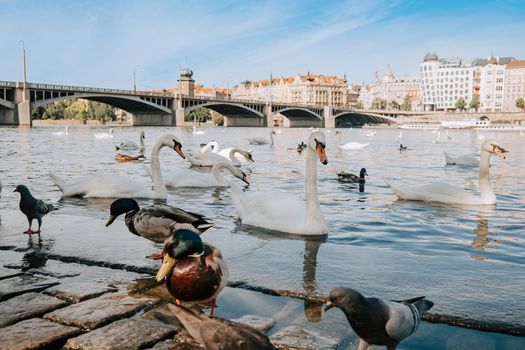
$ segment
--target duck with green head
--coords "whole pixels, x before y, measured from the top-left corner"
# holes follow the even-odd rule
[[[212,316],[217,296],[228,283],[229,275],[228,268],[219,249],[208,243],[203,243],[199,235],[190,230],[184,229],[174,230],[172,235],[166,239],[163,251],[163,263],[156,276],[157,281],[165,280],[168,291],[178,302],[197,303],[211,302],[210,316]]]
[[[190,212],[184,210],[173,206],[157,204],[145,207],[141,209],[136,201],[130,198],[121,198],[114,201],[110,207],[110,216],[106,224],[107,227],[112,224],[118,216],[125,214],[125,223],[131,233],[145,238],[156,243],[163,243],[171,235],[174,230],[183,226],[200,234],[214,225],[202,215]],[[161,259],[162,254],[151,254],[148,258]]]

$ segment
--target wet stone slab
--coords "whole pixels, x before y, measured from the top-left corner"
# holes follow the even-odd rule
[[[124,319],[93,331],[68,340],[64,348],[71,350],[92,350],[129,349],[129,350],[145,348],[174,335],[175,331],[173,327],[166,326],[156,322],[142,320],[128,319]]]
[[[46,278],[33,276],[29,275],[22,275],[2,280],[0,284],[0,301],[3,301],[18,295],[31,292],[38,292],[47,289],[60,283],[55,279]]]
[[[23,274],[23,273],[17,270],[10,269],[6,268],[0,267],[0,280],[2,280],[8,278],[15,277]]]
[[[232,321],[244,324],[256,329],[264,333],[266,332],[274,326],[276,321],[272,318],[268,318],[255,315],[244,315],[243,317],[230,320]]]
[[[51,320],[62,324],[78,326],[87,329],[94,329],[102,326],[119,319],[132,315],[141,310],[158,302],[158,299],[141,297],[137,298],[129,296],[125,293],[111,293],[57,310],[43,316],[46,319]]]
[[[67,281],[59,285],[52,287],[45,291],[45,293],[56,297],[65,300],[75,303],[98,297],[107,293],[118,291],[118,288],[110,287],[105,284],[79,281],[73,281],[67,282]]]
[[[293,325],[285,328],[274,334],[270,338],[271,342],[278,345],[281,345],[292,348],[313,350],[322,349],[331,349],[336,350],[339,344],[338,340],[331,337],[325,336],[315,331],[310,330],[298,325]]]
[[[39,293],[31,292],[14,297],[4,302],[0,303],[0,328],[17,322],[26,319],[40,316],[48,312],[62,307],[68,305],[68,303],[51,296],[44,295]]]
[[[0,349],[18,350],[51,349],[58,347],[68,338],[76,335],[81,332],[79,328],[73,327],[65,326],[42,319],[35,318],[33,319],[25,320],[10,326],[0,329]]]
[[[186,331],[182,331],[182,332],[178,334],[172,339],[165,340],[158,343],[149,350],[203,350],[204,348],[189,335]]]

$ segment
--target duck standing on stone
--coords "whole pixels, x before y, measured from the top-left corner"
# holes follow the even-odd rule
[[[398,344],[416,331],[423,313],[429,310],[434,303],[422,297],[399,301],[389,301],[387,302],[377,298],[366,298],[358,292],[349,288],[339,287],[331,291],[325,306],[325,311],[331,308],[336,307],[340,308],[344,313],[353,330],[356,332],[360,339],[358,350],[366,350],[372,345],[381,345],[386,346],[387,350],[395,350]]]
[[[365,179],[365,175],[368,176],[367,172],[365,168],[360,169],[360,175],[358,176],[354,174],[348,173],[341,171],[337,173],[338,179],[340,182],[349,183],[358,183],[363,184],[366,182]]]
[[[174,230],[173,235],[166,239],[163,251],[163,263],[156,276],[157,281],[165,280],[168,291],[177,301],[177,303],[183,302],[192,303],[204,303],[211,302],[210,316],[213,316],[217,296],[228,283],[229,275],[228,268],[219,249],[208,243],[203,243],[199,235],[192,231],[185,229]]]
[[[110,207],[110,216],[106,224],[106,227],[112,224],[118,216],[125,214],[125,223],[131,233],[142,237],[156,243],[163,243],[171,234],[175,229],[182,228],[186,228],[200,234],[214,225],[210,222],[202,215],[186,211],[182,209],[167,205],[158,204],[145,207],[141,209],[136,201],[130,198],[119,198],[112,203]],[[162,259],[162,253],[149,255],[148,258],[157,259]]]
[[[25,214],[28,220],[29,224],[28,230],[23,232],[30,235],[34,233],[39,235],[42,223],[42,217],[53,210],[58,210],[53,205],[45,203],[41,200],[34,198],[28,188],[24,185],[18,185],[14,191],[15,192],[19,192],[21,196],[19,206],[20,210]],[[38,228],[36,232],[31,229],[33,219],[37,219],[38,223]]]
[[[207,350],[219,350],[223,349],[234,350],[256,349],[259,350],[271,350],[275,349],[266,335],[254,328],[247,325],[215,317],[211,318],[200,312],[171,304],[167,305],[169,311],[173,312],[178,319],[191,336]]]

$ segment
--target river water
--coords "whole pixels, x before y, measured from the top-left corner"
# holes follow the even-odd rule
[[[330,230],[326,239],[310,240],[242,225],[237,219],[228,189],[168,189],[168,204],[204,214],[216,223],[203,237],[220,248],[228,262],[232,280],[269,288],[323,294],[340,285],[352,287],[367,295],[396,299],[424,295],[435,302],[432,312],[482,322],[509,324],[516,328],[525,327],[525,255],[525,137],[516,132],[497,132],[451,131],[448,139],[442,131],[440,143],[433,143],[437,133],[417,130],[375,129],[375,136],[367,136],[372,129],[343,129],[339,141],[333,130],[326,130],[328,165],[319,165],[319,199]],[[68,135],[53,135],[63,127],[35,127],[31,129],[2,127],[0,131],[0,178],[4,186],[0,203],[0,245],[26,246],[28,238],[20,233],[26,229],[26,220],[17,210],[19,196],[13,190],[18,183],[26,184],[36,197],[57,205],[61,209],[45,217],[42,235],[45,249],[53,253],[113,262],[122,262],[142,266],[156,266],[156,262],[143,258],[156,249],[151,243],[128,233],[121,218],[108,228],[103,227],[112,199],[95,199],[61,198],[61,193],[47,175],[50,170],[66,178],[101,172],[122,174],[152,185],[141,163],[116,163],[114,145],[125,139],[138,140],[139,130],[145,130],[148,156],[155,139],[164,134],[174,134],[181,140],[186,153],[197,153],[201,144],[215,139],[222,148],[234,146],[253,148],[255,162],[244,166],[250,181],[247,191],[285,191],[303,194],[305,155],[287,150],[308,138],[310,129],[278,129],[274,145],[250,146],[247,138],[257,136],[269,138],[270,129],[261,128],[202,128],[204,135],[194,135],[190,128],[167,127],[115,128],[113,139],[97,139],[92,135],[104,128],[71,127]],[[384,181],[385,177],[405,185],[439,180],[477,190],[478,168],[445,166],[443,150],[455,154],[478,153],[483,137],[493,139],[510,152],[506,160],[491,158],[491,180],[499,203],[494,207],[457,206],[397,200]],[[358,173],[363,166],[369,174],[363,193],[355,186],[338,182],[336,172],[342,170]],[[163,172],[190,164],[165,148],[161,154]],[[370,144],[361,151],[340,152],[335,145],[350,141]],[[409,147],[408,151],[398,151],[400,142]],[[141,206],[152,204],[152,200],[139,200]]]

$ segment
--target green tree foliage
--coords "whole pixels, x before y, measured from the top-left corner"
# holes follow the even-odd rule
[[[51,119],[55,120],[64,119],[76,119],[80,120],[85,124],[87,120],[93,119],[105,123],[109,121],[114,121],[117,117],[115,112],[115,108],[103,103],[93,101],[77,100],[66,100],[49,104],[32,110],[32,115],[33,119]]]
[[[87,106],[87,119],[93,119],[97,120],[103,124],[109,121],[115,121],[117,118],[115,111],[115,108],[109,105],[102,103],[92,101],[88,101]]]
[[[364,108],[363,103],[362,101],[357,101],[356,105],[355,103],[355,108],[358,109],[362,109]]]
[[[401,106],[397,101],[392,100],[389,104],[390,108],[392,109],[399,110]]]
[[[466,109],[467,104],[463,97],[461,97],[456,101],[455,106],[455,108],[461,111]]]
[[[388,103],[386,100],[375,97],[372,103],[372,109],[380,109],[385,110],[387,107]]]
[[[401,109],[404,111],[411,111],[412,109],[412,98],[411,96],[407,94],[404,98],[403,104],[401,105]]]
[[[224,125],[224,116],[221,114],[217,112],[213,111],[211,111],[212,122],[215,124],[213,125],[222,126]]]
[[[75,119],[80,120],[85,125],[88,119],[87,106],[85,102],[80,100],[77,100],[65,109],[65,111],[64,115],[66,119]]]
[[[478,110],[480,106],[480,101],[479,94],[474,94],[472,99],[469,105],[470,108],[473,109]]]
[[[204,123],[208,120],[211,119],[211,115],[210,110],[202,107],[199,107],[189,113],[185,116],[185,121],[190,122],[195,121],[193,122]]]
[[[525,108],[525,101],[522,97],[518,98],[515,102],[516,107],[521,109],[524,110]]]

